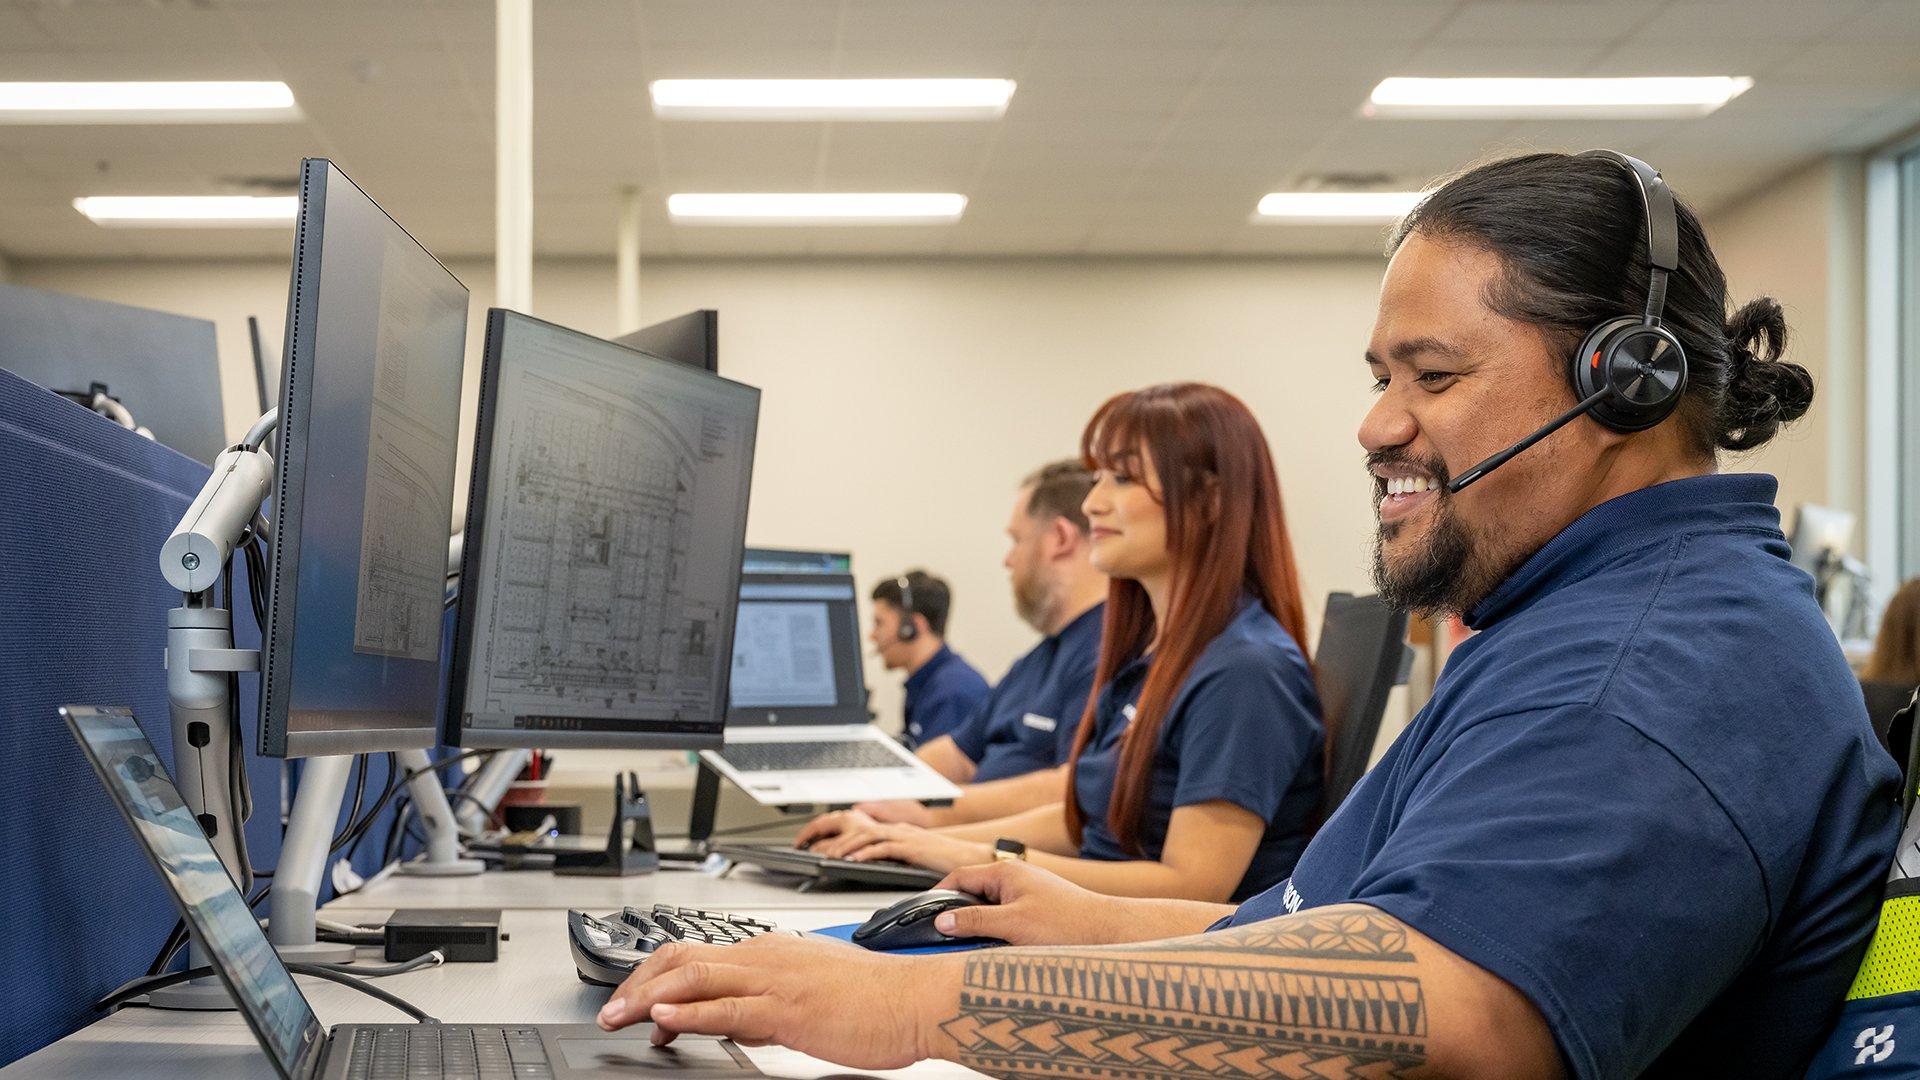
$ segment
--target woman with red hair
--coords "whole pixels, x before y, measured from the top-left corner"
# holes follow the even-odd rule
[[[1116,395],[1098,410],[1082,436],[1082,455],[1098,482],[1086,501],[1094,565],[1112,579],[1093,694],[1081,719],[1063,801],[995,821],[933,830],[876,822],[855,811],[828,816],[808,831],[814,852],[859,860],[895,859],[945,871],[1001,856],[1024,857],[1085,887],[1110,894],[1226,901],[1253,895],[1286,878],[1317,823],[1326,739],[1305,647],[1303,606],[1274,464],[1258,423],[1243,402],[1217,387],[1183,382]]]

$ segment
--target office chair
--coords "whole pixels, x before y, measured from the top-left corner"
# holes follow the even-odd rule
[[[1863,680],[1861,685],[1871,723],[1882,744],[1905,772],[1913,749],[1913,719],[1911,713],[1903,713],[1914,696],[1915,687],[1904,683]]]
[[[1334,811],[1367,770],[1391,689],[1405,680],[1413,653],[1405,644],[1407,615],[1389,608],[1379,597],[1334,593],[1328,597],[1315,658],[1316,678],[1324,719],[1334,735],[1322,810],[1322,821]]]

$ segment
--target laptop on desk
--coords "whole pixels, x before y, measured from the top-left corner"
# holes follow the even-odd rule
[[[760,1073],[730,1041],[683,1036],[663,1052],[650,1045],[648,1024],[609,1034],[590,1024],[405,1024],[323,1026],[253,915],[128,709],[69,705],[60,710],[141,847],[146,851],[202,950],[280,1076],[292,1080],[398,1076],[473,1077],[613,1078],[670,1073],[683,1076],[756,1076]]]
[[[949,800],[960,790],[870,722],[862,669],[856,586],[849,554],[750,548],[745,553],[737,613],[724,748],[701,752],[704,761],[763,805],[840,804],[889,799]]]

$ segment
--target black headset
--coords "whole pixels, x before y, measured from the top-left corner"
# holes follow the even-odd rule
[[[1577,156],[1612,161],[1628,171],[1640,196],[1647,235],[1648,291],[1643,314],[1612,317],[1593,328],[1569,359],[1569,378],[1580,403],[1516,444],[1478,464],[1448,483],[1448,492],[1457,493],[1578,416],[1590,413],[1595,421],[1610,430],[1627,433],[1645,430],[1663,422],[1678,408],[1688,382],[1688,365],[1681,342],[1662,322],[1668,278],[1678,264],[1678,228],[1673,195],[1658,171],[1639,159],[1610,150],[1592,150]]]
[[[914,620],[915,610],[911,584],[909,576],[903,575],[894,579],[901,593],[900,606],[900,617],[896,633],[898,642],[908,643],[917,639],[919,633],[917,625]]]

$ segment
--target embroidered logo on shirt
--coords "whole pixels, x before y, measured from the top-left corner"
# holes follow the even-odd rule
[[[1022,718],[1022,723],[1031,728],[1046,732],[1055,732],[1057,728],[1057,722],[1056,718],[1046,716],[1034,713],[1025,713]]]
[[[1303,899],[1297,891],[1291,878],[1284,883],[1282,901],[1289,914],[1297,914],[1303,903]]]
[[[1892,1055],[1896,1047],[1893,1024],[1877,1029],[1870,1026],[1860,1032],[1854,1040],[1854,1045],[1858,1050],[1854,1064],[1859,1065],[1884,1062]]]

